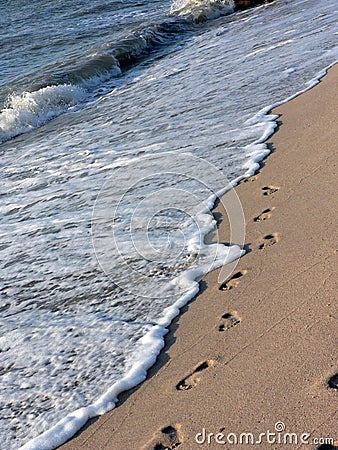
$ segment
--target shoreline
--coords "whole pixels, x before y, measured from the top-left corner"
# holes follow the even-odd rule
[[[276,112],[282,120],[282,126],[267,140],[272,152],[256,175],[242,182],[235,188],[242,202],[247,222],[247,244],[249,251],[239,261],[237,268],[221,291],[217,284],[218,270],[209,273],[202,281],[200,293],[181,312],[171,325],[165,339],[166,344],[155,364],[148,372],[147,380],[132,390],[121,394],[117,408],[95,420],[60,449],[153,449],[156,443],[169,447],[180,443],[183,448],[203,448],[192,439],[203,430],[216,434],[223,428],[238,434],[247,431],[258,434],[273,427],[279,421],[285,423],[287,432],[333,433],[337,419],[334,407],[336,392],[326,386],[327,380],[337,372],[335,345],[337,337],[337,305],[333,305],[334,277],[325,275],[332,271],[334,252],[334,195],[324,202],[322,184],[334,187],[334,172],[328,164],[323,167],[319,164],[335,156],[329,153],[314,152],[317,144],[333,150],[338,139],[333,120],[336,102],[331,97],[338,74],[337,64],[316,86],[278,107]],[[226,223],[220,223],[225,216],[220,203],[213,211],[219,222],[220,242],[228,239]],[[311,205],[322,205],[321,221],[313,212]],[[311,409],[310,420],[305,416],[302,404]],[[332,176],[317,182],[313,178],[327,175],[328,170]],[[220,448],[216,442],[204,448]],[[310,354],[315,362],[311,368],[309,362]],[[325,301],[319,301],[322,288]],[[330,230],[323,230],[324,219]],[[306,217],[314,219],[312,224],[306,221]],[[289,411],[288,404],[293,405],[294,411]],[[319,300],[314,304],[310,303],[312,298]],[[266,371],[268,360],[272,366]],[[297,146],[296,155],[291,149]],[[283,166],[282,174],[277,171]],[[308,147],[313,150],[309,156]],[[321,242],[318,246],[318,232]]]

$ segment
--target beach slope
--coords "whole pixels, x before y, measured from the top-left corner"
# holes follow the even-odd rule
[[[338,372],[337,229],[337,158],[338,129],[336,119],[338,108],[337,95],[338,67],[334,66],[317,86],[273,111],[279,115],[279,129],[268,142],[272,152],[258,173],[240,184],[236,189],[243,206],[246,222],[246,255],[242,257],[231,278],[220,287],[217,270],[209,274],[203,280],[201,294],[185,308],[180,316],[172,325],[166,339],[167,344],[145,382],[131,393],[122,394],[120,406],[96,420],[60,449],[67,450],[81,449],[100,450],[122,450],[250,448],[251,439],[261,440],[260,448],[310,449],[319,448],[317,438],[333,438],[327,449],[338,448],[338,395],[335,376]],[[219,222],[221,241],[229,240],[228,222],[221,202],[214,212]],[[274,433],[277,440],[290,439],[285,443],[268,441],[267,432]],[[233,445],[243,432],[241,444]],[[285,438],[285,433],[294,434]]]

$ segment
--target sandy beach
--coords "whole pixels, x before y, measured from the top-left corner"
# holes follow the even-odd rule
[[[243,206],[246,223],[246,255],[241,258],[232,276],[220,286],[217,270],[207,275],[201,283],[201,293],[182,312],[172,325],[166,339],[166,346],[143,384],[120,397],[120,404],[116,409],[94,421],[60,449],[120,450],[201,449],[235,448],[312,449],[330,450],[338,448],[338,397],[337,386],[338,358],[337,247],[337,153],[338,131],[336,120],[338,105],[337,97],[338,69],[336,64],[316,87],[274,110],[279,116],[279,128],[268,142],[272,152],[256,175],[241,183],[236,190]],[[229,242],[229,226],[221,202],[214,212],[219,224],[219,235],[222,242]]]

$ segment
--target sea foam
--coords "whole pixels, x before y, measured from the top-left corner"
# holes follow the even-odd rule
[[[15,94],[10,96],[7,100],[5,106],[0,113],[0,143],[8,140],[14,137],[37,128],[68,110],[71,107],[79,103],[85,99],[86,93],[84,89],[78,86],[63,84],[65,85],[48,86],[32,92],[25,92],[19,95]]]
[[[206,20],[215,19],[224,15],[234,12],[235,6],[234,0],[175,0],[171,7],[171,14],[176,15],[190,17],[194,22],[198,22]]]
[[[276,126],[271,114],[267,115],[275,99],[285,98],[301,88],[315,71],[336,59],[331,34],[334,20],[331,12],[334,1],[326,0],[304,8],[302,2],[272,4],[269,8],[236,14],[233,20],[225,20],[196,35],[174,52],[137,71],[130,71],[125,85],[75,114],[58,120],[58,129],[48,128],[15,145],[5,144],[2,157],[5,212],[1,226],[4,284],[0,288],[4,331],[1,342],[7,373],[1,378],[2,386],[1,408],[5,425],[1,440],[5,448],[15,448],[25,443],[32,448],[52,448],[71,436],[90,417],[115,406],[117,393],[144,378],[146,367],[151,365],[163,345],[163,337],[171,318],[177,314],[179,306],[197,293],[200,274],[197,267],[179,274],[171,283],[173,288],[182,286],[184,294],[175,302],[154,301],[149,291],[150,298],[136,303],[134,294],[127,297],[100,271],[91,257],[90,219],[94,201],[102,184],[114,171],[114,167],[133,158],[171,150],[181,155],[182,149],[212,162],[232,180],[231,185],[254,173],[269,150],[263,142]],[[201,238],[187,232],[188,252],[193,253],[196,249],[207,255],[208,249],[200,246]],[[329,28],[320,33],[313,9],[322,8],[326,13],[323,20]],[[199,215],[200,230],[206,233],[211,224],[211,219]],[[209,197],[203,206],[205,214],[212,207],[215,197]],[[285,67],[297,67],[297,71],[286,78]],[[154,191],[167,185],[162,176]],[[287,45],[278,46],[278,40],[284,41],[294,39]],[[150,162],[145,177],[154,172]],[[161,274],[158,280],[153,276],[156,294]],[[190,171],[190,158],[182,172]],[[241,249],[234,247],[231,251],[238,256]],[[270,49],[255,54],[258,48]],[[297,30],[289,30],[297,22]]]
[[[185,272],[172,282],[174,284],[182,285],[187,292],[172,305],[164,310],[162,315],[155,324],[149,327],[149,331],[142,336],[138,341],[135,348],[135,354],[132,366],[124,376],[116,382],[102,395],[93,403],[87,406],[77,409],[66,416],[45,432],[23,445],[19,450],[49,450],[55,448],[63,443],[75,434],[89,419],[105,413],[115,408],[118,401],[118,395],[122,392],[135,387],[146,379],[148,369],[154,365],[158,355],[164,346],[164,337],[168,332],[168,327],[172,321],[179,313],[180,309],[188,303],[199,291],[199,285],[196,279],[204,275],[206,271],[211,270],[232,262],[241,257],[246,252],[236,245],[228,247],[219,246],[218,256],[214,261],[211,267],[208,264],[206,267],[200,266]]]
[[[212,266],[207,268],[202,266],[188,270],[171,282],[184,286],[186,293],[172,305],[165,309],[162,315],[138,341],[132,366],[124,376],[110,387],[93,403],[78,409],[67,415],[46,431],[22,446],[19,450],[49,450],[57,447],[73,436],[90,418],[100,415],[116,407],[118,400],[118,395],[122,392],[136,386],[146,379],[148,369],[154,364],[158,355],[164,346],[164,337],[168,332],[168,327],[172,321],[179,313],[180,309],[190,301],[199,292],[199,286],[196,280],[208,271],[237,260],[246,252],[238,246],[234,245],[230,247],[218,246],[219,253]],[[268,114],[272,108],[281,104],[313,87],[326,73],[331,64],[323,70],[307,84],[307,87],[282,101],[261,109],[248,123],[253,124],[260,122],[266,125],[263,135],[248,147],[247,161],[243,167],[245,173],[233,181],[221,191],[217,193],[217,196],[225,192],[245,178],[254,174],[260,166],[260,162],[271,152],[263,142],[272,134],[276,126],[275,120],[279,116]],[[199,213],[202,214],[208,210],[212,209],[216,196],[211,196]],[[210,222],[203,231],[206,232],[210,231]],[[191,244],[193,247],[194,237],[191,237]]]

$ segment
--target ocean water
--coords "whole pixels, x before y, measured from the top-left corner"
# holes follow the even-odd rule
[[[259,161],[270,153],[263,141],[274,130],[276,117],[265,115],[272,106],[313,85],[326,68],[337,60],[338,13],[336,0],[283,0],[241,12],[233,12],[232,0],[158,0],[84,0],[76,2],[68,0],[1,0],[0,137],[1,190],[0,195],[0,449],[52,449],[66,440],[89,418],[115,407],[118,393],[142,381],[161,348],[170,321],[198,291],[198,281],[203,274],[226,263],[222,274],[225,278],[244,251],[245,235],[240,199],[230,190],[226,206],[230,224],[228,241],[205,245],[204,236],[216,226],[210,211],[217,196],[259,168]]]

